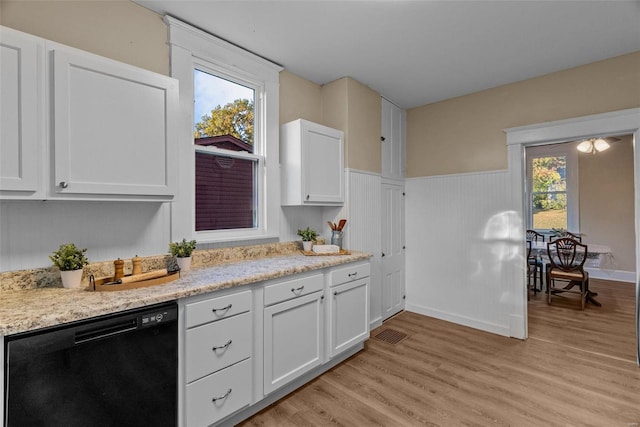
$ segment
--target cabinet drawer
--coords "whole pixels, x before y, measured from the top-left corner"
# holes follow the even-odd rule
[[[186,381],[190,382],[209,374],[220,370],[251,356],[252,342],[252,313],[249,312],[220,321],[211,323],[187,330],[186,335]]]
[[[252,377],[251,358],[190,384],[186,388],[186,403],[185,426],[208,426],[246,406],[251,403],[251,391]]]
[[[297,297],[315,292],[323,289],[324,285],[324,276],[321,274],[291,280],[271,285],[265,286],[264,295],[264,302],[265,306],[268,306]]]
[[[246,312],[250,311],[252,302],[251,291],[244,291],[233,294],[186,305],[185,316],[185,322],[187,328],[222,319]]]
[[[369,276],[370,274],[370,265],[368,262],[366,263],[357,264],[333,270],[331,273],[331,286],[337,285],[343,283],[345,283]]]

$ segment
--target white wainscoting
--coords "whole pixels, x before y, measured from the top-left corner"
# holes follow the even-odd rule
[[[53,265],[47,257],[63,243],[74,243],[78,246],[88,248],[87,255],[90,261],[101,261],[121,258],[126,259],[135,255],[146,256],[167,253],[170,239],[170,217],[169,204],[146,202],[28,201],[1,201],[0,206],[0,272],[47,267]]]
[[[345,231],[346,242],[344,247],[372,253],[371,264],[370,289],[370,323],[372,328],[378,326],[382,321],[381,239],[381,177],[377,174],[353,170],[347,170],[347,191],[346,196],[349,201],[348,208],[348,221]]]
[[[509,237],[521,234],[522,224],[520,218],[508,208],[510,185],[506,171],[491,172],[408,179],[405,184],[406,198],[406,278],[407,310],[507,336],[523,335],[524,327],[512,324],[523,316],[513,316],[518,312],[524,284],[510,280],[514,275],[514,268],[521,268],[524,272],[523,243]]]

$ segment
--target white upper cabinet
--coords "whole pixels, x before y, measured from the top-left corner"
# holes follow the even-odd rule
[[[39,195],[41,190],[40,179],[44,127],[42,118],[44,105],[43,90],[43,74],[44,40],[4,27],[0,27],[0,194],[4,197],[27,198]]]
[[[140,200],[171,201],[177,189],[177,148],[178,80],[4,27],[0,27],[1,80],[0,141],[0,199],[53,199]]]
[[[382,177],[397,180],[403,180],[405,176],[405,147],[405,114],[403,110],[384,98],[382,98],[382,126],[381,130],[382,168]]]
[[[342,131],[300,119],[281,125],[280,141],[281,167],[282,205],[342,205],[344,201],[344,135]]]
[[[49,51],[53,75],[52,106],[54,163],[53,184],[54,194],[70,194],[152,196],[171,198],[175,193],[177,178],[174,167],[177,163],[175,118],[178,101],[178,85],[175,79],[105,58],[56,44],[51,43]]]

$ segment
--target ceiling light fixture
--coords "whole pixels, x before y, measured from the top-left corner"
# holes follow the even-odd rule
[[[610,146],[608,142],[602,138],[593,138],[591,139],[585,140],[581,142],[577,145],[577,149],[581,152],[586,153],[591,153],[595,154],[599,152],[603,151],[609,148]]]

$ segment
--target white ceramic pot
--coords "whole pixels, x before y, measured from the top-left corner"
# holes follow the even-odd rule
[[[177,264],[181,271],[189,271],[190,269],[191,261],[191,257],[176,257]]]
[[[303,249],[306,252],[310,252],[312,248],[312,241],[302,241]]]
[[[83,269],[77,269],[79,270],[61,271],[60,270],[62,282],[64,288],[76,289],[81,287],[81,282],[83,271]]]

